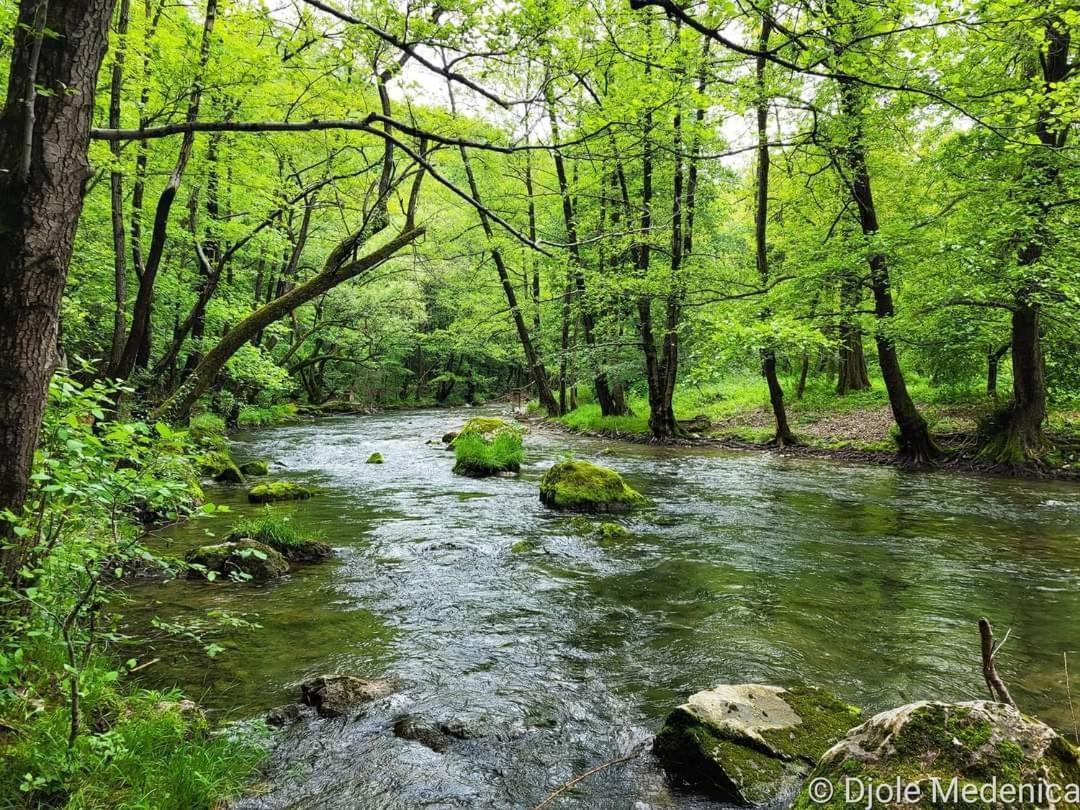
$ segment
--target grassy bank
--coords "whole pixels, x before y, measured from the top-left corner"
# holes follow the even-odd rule
[[[52,382],[27,505],[23,513],[0,512],[22,561],[16,578],[0,587],[0,809],[31,808],[185,810],[210,807],[240,791],[263,756],[262,740],[252,734],[214,728],[196,705],[179,694],[141,690],[132,675],[155,661],[120,660],[120,645],[138,655],[139,639],[121,635],[116,612],[124,607],[123,580],[155,569],[176,576],[183,564],[156,557],[141,543],[148,526],[166,524],[223,510],[205,502],[199,479],[210,458],[228,454],[223,420],[207,413],[185,428],[115,418],[117,388],[100,382],[87,387],[59,374]],[[184,634],[200,644],[200,634]]]
[[[830,380],[811,381],[800,399],[789,393],[786,400],[789,422],[799,441],[812,448],[866,452],[891,452],[895,447],[893,419],[883,381],[875,377],[871,389],[837,396]],[[774,423],[765,382],[757,377],[745,376],[706,386],[680,386],[674,398],[674,408],[679,420],[706,418],[710,426],[699,434],[704,437],[762,445],[773,439]],[[927,380],[916,377],[908,381],[911,393],[933,432],[948,445],[971,441],[983,421],[1002,403],[977,390],[934,386]],[[648,402],[644,395],[629,396],[630,416],[602,417],[598,403],[587,402],[558,420],[572,430],[632,436],[648,436]],[[1044,460],[1050,467],[1080,469],[1080,405],[1070,403],[1052,408],[1047,427],[1051,443]],[[796,391],[797,379],[781,380],[786,392]]]

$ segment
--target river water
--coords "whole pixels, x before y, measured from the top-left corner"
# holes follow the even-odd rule
[[[273,461],[272,476],[320,485],[324,493],[307,502],[277,508],[336,547],[333,561],[301,568],[267,587],[190,581],[142,582],[131,589],[128,624],[146,631],[151,616],[188,623],[220,609],[260,623],[216,638],[225,651],[209,660],[192,644],[162,639],[140,648],[140,658],[163,657],[142,673],[149,686],[176,686],[222,715],[241,720],[297,698],[299,681],[328,671],[398,679],[401,689],[356,720],[308,720],[286,735],[269,761],[266,782],[237,808],[530,808],[575,774],[635,750],[652,737],[668,710],[693,692],[721,682],[813,683],[872,711],[923,698],[955,700],[983,697],[976,619],[986,614],[1000,635],[1012,628],[998,665],[1022,708],[1071,733],[1062,654],[1080,660],[1080,491],[1075,484],[931,474],[768,454],[627,445],[533,429],[526,438],[526,463],[518,478],[466,479],[451,474],[453,458],[437,441],[478,410],[462,409],[335,418],[235,435],[234,455]],[[538,503],[538,479],[549,465],[568,453],[617,469],[656,506],[621,521],[633,536],[604,547],[588,534],[601,519],[554,513]],[[712,805],[671,789],[647,753],[590,777],[549,807],[694,808]],[[463,722],[473,734],[440,754],[392,735],[393,719],[408,712],[430,722]],[[227,533],[232,517],[193,520],[151,540],[160,549],[177,554]],[[215,488],[208,495],[238,515],[252,512],[241,488]],[[363,463],[376,450],[387,459],[383,466]]]

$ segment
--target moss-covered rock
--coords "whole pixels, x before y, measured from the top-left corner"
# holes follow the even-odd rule
[[[367,680],[348,675],[336,674],[313,678],[301,684],[301,702],[314,708],[321,717],[339,717],[348,713],[360,704],[372,701],[390,694],[395,687],[391,680]]]
[[[613,470],[580,460],[568,460],[556,464],[545,473],[540,484],[540,501],[551,508],[601,512],[625,512],[647,504],[647,499],[625,483],[620,475]]]
[[[219,483],[244,483],[244,476],[227,449],[210,450],[200,455],[198,460],[203,474]]]
[[[279,577],[288,572],[288,563],[281,554],[268,546],[248,538],[199,547],[187,553],[185,559],[188,564],[197,567],[189,570],[189,576],[220,581],[226,579],[247,579],[258,583]]]
[[[1080,753],[1051,728],[1005,704],[982,701],[961,703],[918,702],[880,713],[854,729],[824,754],[792,806],[798,810],[845,807],[846,785],[853,792],[869,782],[918,786],[918,793],[905,798],[904,807],[942,807],[991,808],[978,791],[996,780],[997,785],[1036,785],[1043,783],[1060,786],[1080,784]],[[1022,796],[1013,801],[999,792],[1000,807],[1046,807],[1049,801],[1028,801]],[[821,794],[810,795],[810,783],[825,778],[833,788],[831,797],[823,802]],[[1057,807],[1076,807],[1080,805],[1066,801]],[[947,792],[956,784],[955,797]],[[960,794],[966,788],[971,796]]]
[[[241,473],[246,476],[264,476],[268,474],[268,465],[266,461],[262,460],[253,460],[242,464],[239,468]]]
[[[310,498],[318,492],[315,488],[287,481],[278,481],[259,484],[248,490],[248,500],[252,503],[267,503],[294,500],[302,500]]]
[[[600,545],[614,545],[629,538],[631,533],[620,524],[609,522],[602,523],[594,530],[593,535]]]
[[[370,455],[366,461],[367,464],[384,464],[384,459],[383,455],[379,452],[375,452]]]
[[[861,712],[821,690],[807,687],[784,688],[757,684],[723,685],[694,695],[670,714],[654,742],[654,750],[666,770],[679,780],[699,788],[721,800],[741,804],[763,804],[793,794],[819,757],[861,719]]]
[[[473,435],[481,437],[489,441],[499,434],[510,433],[520,436],[526,432],[522,427],[508,422],[502,419],[493,417],[475,417],[468,420],[450,441],[455,442],[459,437]]]

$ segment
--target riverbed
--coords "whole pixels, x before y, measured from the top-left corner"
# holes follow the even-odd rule
[[[997,664],[1021,707],[1071,735],[1074,722],[1067,704],[1062,654],[1080,661],[1080,488],[1075,483],[1026,481],[945,473],[927,474],[762,453],[630,445],[533,428],[526,438],[526,462],[519,477],[475,480],[452,475],[453,458],[438,438],[480,411],[459,408],[331,418],[234,435],[237,459],[266,458],[273,478],[317,484],[324,492],[308,502],[274,507],[336,548],[332,562],[298,567],[270,586],[150,580],[133,586],[125,621],[145,632],[152,616],[188,622],[222,610],[260,624],[213,637],[224,651],[208,659],[195,644],[161,638],[138,652],[163,659],[141,673],[148,686],[177,686],[220,716],[242,721],[297,698],[299,681],[328,671],[398,679],[400,690],[357,720],[307,721],[272,754],[265,783],[240,808],[529,808],[573,775],[645,746],[671,708],[693,692],[721,682],[809,683],[825,686],[844,699],[874,711],[919,699],[962,700],[983,697],[976,619],[987,615],[1000,636],[1012,629]],[[537,482],[547,466],[569,454],[615,468],[655,506],[620,521],[631,537],[603,546],[589,532],[601,519],[554,513],[539,504]],[[647,752],[586,780],[551,807],[693,808],[713,805],[669,787]],[[152,537],[152,546],[174,555],[227,533],[232,518],[252,512],[241,488],[219,487],[207,493],[233,515],[195,520]],[[468,726],[470,733],[442,754],[392,735],[393,719],[405,713]],[[373,451],[385,456],[383,465],[364,464]]]

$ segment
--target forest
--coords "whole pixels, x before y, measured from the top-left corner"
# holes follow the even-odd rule
[[[1071,37],[1080,9],[1072,0],[588,0],[282,0],[0,0],[3,110],[0,119],[0,808],[203,808],[239,795],[237,807],[604,806],[694,807],[702,781],[721,805],[771,802],[680,736],[711,704],[693,702],[724,678],[714,697],[763,711],[745,683],[819,683],[840,697],[792,686],[784,710],[823,712],[815,729],[833,742],[853,725],[845,711],[984,694],[1017,710],[994,660],[1020,646],[1003,674],[1064,745],[1041,773],[1079,774],[1067,658],[1080,640],[1071,629],[1080,470],[1080,46]],[[406,683],[444,711],[446,695],[391,653],[410,639],[454,680],[484,671],[509,694],[545,678],[569,690],[589,666],[602,666],[604,691],[579,717],[563,703],[525,711],[526,742],[500,750],[467,720],[392,717],[393,737],[452,752],[479,739],[501,776],[420,787],[407,766],[366,772],[355,795],[324,774],[303,789],[286,777],[324,734],[308,716],[305,743],[277,743],[264,701],[299,683],[319,718],[343,689],[377,703]],[[872,648],[882,626],[937,639],[953,662],[974,651],[973,669],[900,664],[900,675],[862,661],[865,681],[814,658],[814,638],[835,621]],[[722,646],[744,630],[774,652],[707,667],[672,627]],[[293,626],[316,654],[300,663],[264,644],[266,675],[242,669],[235,646],[285,640]],[[822,598],[812,605],[784,591],[759,625],[758,603],[718,608],[736,589],[767,590],[793,577]],[[519,617],[534,613],[553,623],[541,632],[583,669],[544,670]],[[508,631],[536,658],[482,660],[481,617]],[[399,513],[417,522],[417,541],[446,541],[441,568],[397,547]],[[505,569],[456,558],[481,531],[506,539]],[[617,656],[609,644],[631,611],[658,635]],[[435,646],[437,612],[479,660]],[[986,614],[1007,635],[993,643],[955,630]],[[458,523],[420,497],[434,481],[453,496]],[[631,713],[616,746],[567,742],[608,730]],[[605,574],[582,548],[569,552],[550,531],[611,555]],[[535,483],[512,517],[491,512],[499,500]],[[365,687],[331,672],[345,649]],[[583,604],[610,607],[607,634],[593,627]],[[628,659],[654,671],[679,666],[646,689]],[[936,588],[907,603],[924,567],[937,575]],[[1003,581],[1012,577],[1044,595],[1034,608]],[[413,581],[409,597],[377,590],[386,578]],[[774,756],[815,763],[825,751],[813,747]],[[762,510],[797,547],[778,550]],[[581,587],[561,601],[519,602],[532,595]],[[852,531],[851,547],[803,548]],[[430,577],[460,601],[431,603]],[[802,663],[775,670],[785,648],[799,648]],[[764,542],[758,564],[726,563]],[[690,548],[679,524],[715,544]],[[506,707],[479,699],[488,724]],[[803,786],[794,806],[823,804]],[[228,545],[225,563],[200,552]],[[758,476],[776,489],[746,494]],[[357,730],[353,753],[375,742]]]

